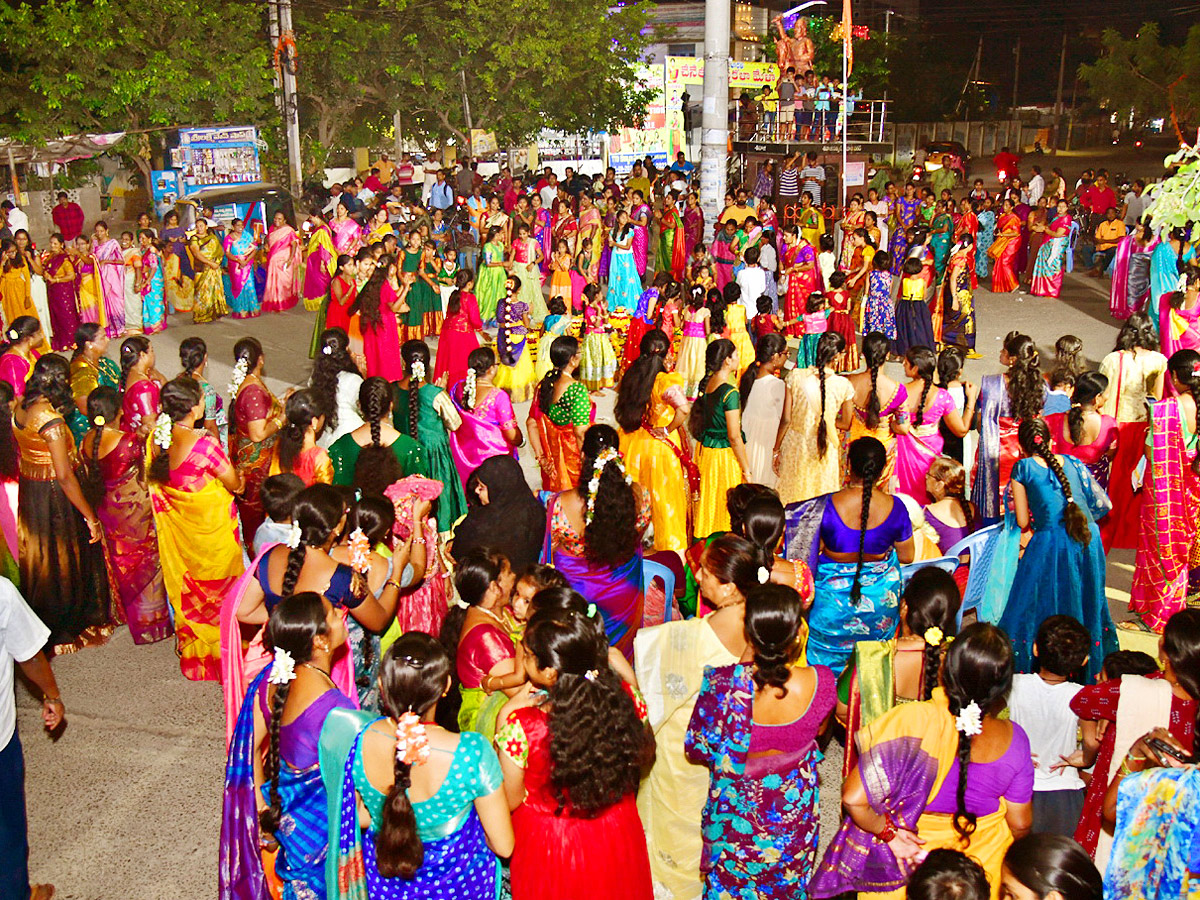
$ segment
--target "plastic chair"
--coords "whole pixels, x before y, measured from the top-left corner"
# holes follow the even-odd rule
[[[968,578],[968,586],[976,579],[984,576],[983,570],[973,565],[979,553],[993,536],[999,532],[1002,527],[1002,523],[998,523],[975,532],[965,537],[950,548],[947,552],[947,556],[952,556],[960,560],[963,555],[968,555],[968,564],[971,568]],[[978,609],[978,600],[983,595],[979,595],[975,602],[964,601],[960,606],[957,617],[957,625],[961,629],[963,617],[967,611]],[[970,591],[964,591],[964,598],[972,595]]]
[[[1067,244],[1065,252],[1065,271],[1072,272],[1074,267],[1074,251],[1081,229],[1080,223],[1076,220],[1073,220],[1067,237]]]
[[[671,621],[673,616],[673,608],[675,600],[675,575],[667,566],[649,559],[643,559],[642,570],[642,588],[644,593],[654,579],[662,580],[664,591],[663,623]]]
[[[913,575],[920,569],[931,566],[936,567],[952,575],[959,565],[958,556],[946,556],[932,559],[924,560],[901,566],[900,570],[903,584],[906,586]]]

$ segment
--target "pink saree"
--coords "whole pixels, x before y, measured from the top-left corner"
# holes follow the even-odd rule
[[[333,235],[333,240],[338,254],[354,255],[362,245],[362,227],[352,219],[348,218],[343,220],[333,219],[329,225]]]
[[[1151,414],[1152,430],[1148,455],[1142,515],[1129,610],[1140,615],[1147,626],[1161,634],[1168,619],[1185,606],[1192,555],[1196,541],[1200,508],[1200,478],[1193,471],[1191,463],[1197,453],[1186,448],[1183,422],[1176,399],[1168,398],[1154,404]]]
[[[296,305],[299,299],[296,259],[295,255],[299,237],[294,229],[286,224],[272,229],[267,235],[267,276],[262,305],[263,312],[281,312],[290,309]]]
[[[1190,310],[1172,307],[1170,301],[1172,294],[1163,294],[1159,301],[1159,316],[1162,353],[1169,358],[1174,353],[1183,349],[1190,349],[1200,351],[1200,305]]]
[[[501,389],[494,389],[477,405],[468,410],[464,404],[465,381],[457,383],[451,391],[451,397],[462,419],[462,425],[449,435],[452,454],[461,478],[465,484],[471,473],[485,460],[494,456],[506,455],[517,456],[515,449],[510,446],[503,433],[505,429],[516,427],[515,413],[508,393]]]
[[[937,395],[932,405],[924,411],[921,425],[913,425],[911,421],[912,414],[899,412],[900,420],[910,424],[910,432],[896,435],[896,459],[895,470],[900,492],[908,495],[924,506],[929,500],[926,491],[925,480],[931,465],[941,454],[944,444],[944,438],[940,432],[939,425],[943,416],[954,408],[954,403],[947,391],[937,388]]]
[[[125,329],[124,293],[125,289],[125,264],[123,252],[118,241],[111,238],[102,244],[93,243],[92,252],[96,259],[107,322],[106,334],[111,338],[119,336]]]
[[[1110,290],[1110,313],[1115,319],[1124,320],[1143,308],[1149,296],[1149,254],[1153,252],[1157,242],[1153,240],[1143,248],[1134,235],[1127,235],[1120,241],[1114,260]],[[1131,278],[1131,269],[1135,267],[1139,269],[1144,268],[1144,273],[1140,271]],[[1134,260],[1142,255],[1147,256],[1142,267],[1140,259]]]

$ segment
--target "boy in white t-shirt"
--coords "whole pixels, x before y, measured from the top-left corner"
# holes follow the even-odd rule
[[[757,312],[757,298],[766,293],[767,287],[767,273],[759,264],[761,253],[759,246],[747,248],[743,256],[745,266],[737,273],[736,280],[741,289],[741,301],[746,310],[746,318],[748,323]]]
[[[1039,668],[1038,674],[1021,674],[1014,677],[1009,703],[1011,719],[1027,732],[1034,761],[1033,831],[1072,836],[1081,818],[1086,788],[1073,759],[1078,749],[1079,720],[1069,705],[1083,686],[1069,680],[1071,675],[1081,670],[1088,660],[1091,638],[1086,628],[1071,616],[1057,615],[1048,618],[1039,626],[1033,649]],[[1089,765],[1095,760],[1081,760]]]

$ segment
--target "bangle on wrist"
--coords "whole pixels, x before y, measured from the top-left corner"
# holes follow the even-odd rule
[[[886,844],[895,838],[897,830],[889,814],[884,813],[884,827],[875,835],[877,839]]]

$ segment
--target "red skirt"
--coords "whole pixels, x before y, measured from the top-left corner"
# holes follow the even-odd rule
[[[1148,422],[1129,422],[1118,425],[1117,449],[1112,465],[1109,479],[1108,492],[1114,508],[1099,524],[1103,545],[1106,553],[1113,549],[1136,549],[1144,494],[1140,490],[1135,493],[1132,486],[1132,475],[1144,454]]]

